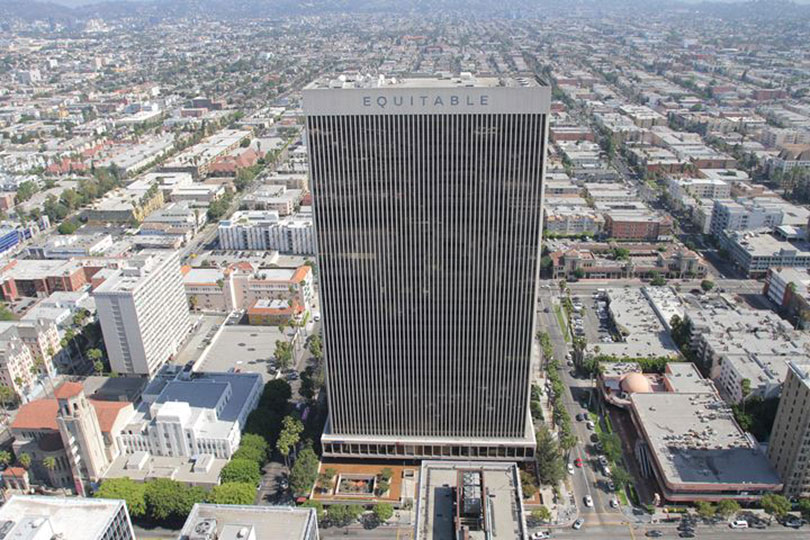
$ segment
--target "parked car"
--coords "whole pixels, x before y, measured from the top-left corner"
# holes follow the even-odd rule
[[[663,533],[659,530],[654,529],[647,532],[645,536],[653,538],[657,538],[663,536]]]
[[[586,507],[590,507],[589,508],[594,506],[592,497],[589,495],[584,497],[584,503]]]
[[[729,523],[729,527],[735,529],[745,529],[749,526],[747,521],[745,520],[734,520]]]
[[[594,430],[595,429],[595,425],[593,421],[589,421],[586,423],[586,427],[590,430]]]
[[[611,498],[609,503],[611,508],[618,508],[619,506],[619,502],[617,498],[613,497],[614,498]]]
[[[531,540],[544,540],[550,538],[550,534],[544,531],[540,531],[535,533],[531,536]]]
[[[692,538],[696,537],[694,531],[690,530],[684,530],[679,532],[679,537],[684,538]]]
[[[801,528],[803,525],[803,520],[799,518],[790,516],[782,520],[782,524],[786,527],[797,529]]]
[[[575,471],[574,472],[574,468],[573,464],[569,463],[568,462],[567,469],[569,474],[573,475]]]
[[[580,518],[573,523],[572,528],[576,530],[577,530],[581,529],[584,523],[584,519]]]
[[[585,419],[585,415],[581,413],[578,413],[576,416],[576,420],[578,421],[582,421]]]

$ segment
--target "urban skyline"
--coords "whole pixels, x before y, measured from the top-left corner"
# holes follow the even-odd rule
[[[410,540],[682,537],[711,539],[804,538],[810,518],[810,403],[810,6],[786,1],[714,2],[619,0],[396,1],[184,0],[26,2],[0,0],[0,433],[0,536],[185,540],[228,538]]]

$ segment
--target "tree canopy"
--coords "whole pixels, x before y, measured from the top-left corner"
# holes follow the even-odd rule
[[[234,458],[221,470],[220,477],[222,483],[229,483],[231,482],[252,484],[254,487],[258,485],[261,479],[261,472],[259,464],[255,461],[247,459]]]
[[[216,504],[250,505],[254,503],[256,495],[256,489],[254,485],[250,483],[232,482],[213,487],[207,498],[208,502]]]
[[[123,499],[127,506],[129,513],[132,518],[140,518],[146,516],[146,501],[145,496],[146,488],[146,484],[135,481],[127,477],[123,478],[112,478],[104,480],[98,489],[94,494],[96,498],[119,499]]]

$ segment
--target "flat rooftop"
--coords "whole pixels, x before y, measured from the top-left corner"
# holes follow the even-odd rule
[[[3,537],[8,540],[32,540],[36,538],[50,538],[54,535],[61,534],[68,540],[97,540],[101,538],[109,524],[124,504],[122,500],[81,498],[74,497],[68,498],[59,497],[14,495],[0,509],[0,521],[11,521],[15,523],[14,528]],[[38,520],[43,518],[47,521],[37,525]]]
[[[368,75],[345,74],[331,78],[325,77],[308,84],[304,89],[339,89],[362,88],[368,89],[391,88],[416,89],[421,88],[486,88],[509,87],[537,87],[542,86],[532,77],[477,77],[468,73],[462,73],[458,76],[440,75],[429,77],[391,77]]]
[[[317,538],[317,522],[315,509],[278,506],[256,506],[201,504],[194,505],[177,540],[187,540],[199,527],[216,529],[216,534],[211,537],[223,540],[233,540],[244,537],[236,535],[241,528],[253,529],[254,538],[278,540],[308,540]]]
[[[272,377],[268,370],[269,362],[273,357],[276,341],[284,338],[277,327],[267,326],[226,325],[214,341],[201,364],[195,367],[195,371],[204,372],[225,372],[232,368],[238,368],[241,372],[261,374],[264,383],[268,382]],[[293,331],[287,330],[287,340]]]
[[[208,469],[195,468],[195,462],[190,458],[149,455],[144,464],[139,468],[133,468],[131,459],[134,454],[123,453],[114,460],[106,473],[104,478],[122,478],[127,477],[139,482],[144,482],[149,479],[166,478],[193,485],[209,488],[219,484],[219,476],[223,467],[228,463],[227,459],[212,458]]]
[[[486,537],[486,531],[470,531],[469,538],[473,540],[523,539],[528,538],[517,466],[513,463],[423,461],[420,475],[417,511],[417,540],[453,540],[457,538],[454,523],[453,487],[459,487],[459,471],[481,471],[483,478],[483,492],[484,506],[488,519],[487,529],[491,534]]]
[[[755,442],[743,432],[734,419],[731,409],[713,392],[679,393],[662,392],[658,393],[637,393],[630,395],[635,417],[659,468],[667,483],[678,485],[688,488],[690,483],[696,489],[706,485],[715,485],[715,489],[723,489],[721,485],[750,486],[752,490],[759,486],[772,489],[782,484],[779,477]]]

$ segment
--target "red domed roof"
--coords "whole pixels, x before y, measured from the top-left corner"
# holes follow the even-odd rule
[[[635,393],[652,393],[652,387],[650,381],[641,373],[629,373],[621,381],[621,386],[622,390],[630,394]]]

